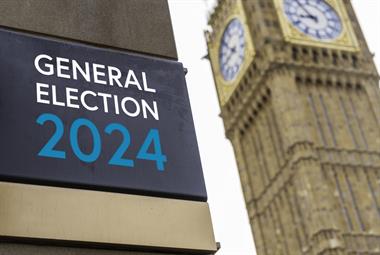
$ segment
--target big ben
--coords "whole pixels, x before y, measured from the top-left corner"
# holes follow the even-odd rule
[[[350,0],[220,0],[209,20],[210,29],[205,33],[227,138],[233,145],[247,209],[258,255],[380,254],[380,103],[379,76],[352,6]]]

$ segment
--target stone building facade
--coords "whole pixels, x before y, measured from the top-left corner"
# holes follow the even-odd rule
[[[210,28],[206,35],[212,65],[227,137],[232,143],[235,153],[244,195],[258,255],[339,254],[380,254],[380,104],[379,77],[350,0],[301,1],[273,0],[220,0],[209,19]],[[327,39],[318,39],[295,26],[299,23],[318,23],[318,9],[324,12],[331,8],[339,18],[340,23],[335,26],[340,34]],[[239,26],[229,31],[228,27],[234,19],[239,19],[242,27],[236,38],[244,37],[245,45],[235,47],[232,39]],[[292,21],[291,10],[301,17],[301,22]],[[239,50],[242,61],[232,61]],[[301,8],[297,12],[291,8]],[[333,14],[325,14],[328,19]],[[324,7],[317,6],[321,1]]]

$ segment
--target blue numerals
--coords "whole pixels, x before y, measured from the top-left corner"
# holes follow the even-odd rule
[[[93,123],[89,120],[80,118],[80,119],[75,120],[72,124],[70,130],[70,143],[73,151],[76,156],[81,160],[88,163],[91,163],[97,160],[100,154],[101,150],[101,140],[99,132],[94,123]],[[83,152],[82,151],[79,146],[78,138],[78,134],[80,126],[81,127],[87,127],[90,131],[92,135],[93,147],[91,153],[87,154]]]
[[[102,140],[98,129],[92,121],[83,118],[79,118],[72,123],[69,130],[70,136],[70,142],[71,148],[75,156],[80,160],[87,163],[95,162],[100,156],[102,149]],[[37,156],[64,159],[66,159],[66,153],[65,151],[54,149],[64,134],[64,125],[61,119],[56,115],[48,113],[43,113],[37,118],[36,122],[40,125],[45,125],[46,122],[52,122],[55,126],[55,131],[47,143],[43,147],[38,154]],[[155,161],[157,170],[162,171],[165,169],[164,164],[166,163],[167,159],[166,155],[162,154],[159,131],[156,129],[151,129],[148,133],[136,156],[137,159],[144,160]],[[126,167],[134,167],[135,164],[133,159],[126,158],[125,155],[131,143],[131,137],[128,129],[120,123],[110,123],[103,131],[108,135],[113,135],[113,133],[119,133],[122,137],[121,143],[108,162],[109,165],[112,165]],[[86,129],[90,132],[92,139],[92,147],[89,152],[84,152],[80,147],[78,136],[79,130],[80,128]]]
[[[151,129],[148,134],[146,138],[137,155],[137,159],[157,161],[156,162],[156,166],[158,170],[163,171],[164,169],[164,164],[167,160],[166,156],[162,154],[161,150],[161,146],[160,142],[159,133],[157,129]],[[152,153],[148,152],[149,148],[152,143],[153,145],[153,149],[154,153]]]
[[[134,166],[134,161],[130,159],[126,159],[122,158],[124,154],[127,150],[130,144],[131,140],[129,132],[127,128],[120,124],[116,123],[111,123],[113,124],[109,124],[105,129],[105,133],[110,134],[114,132],[114,131],[118,131],[122,134],[123,138],[123,140],[121,144],[116,151],[112,157],[109,162],[110,165],[115,165],[119,166],[132,167]]]
[[[36,121],[39,125],[43,125],[48,121],[52,122],[55,126],[55,132],[48,142],[45,145],[38,154],[39,156],[46,157],[50,157],[64,159],[66,158],[66,153],[63,151],[55,150],[54,148],[59,141],[62,137],[64,133],[64,127],[63,123],[61,119],[55,115],[47,113],[46,113],[39,116]]]

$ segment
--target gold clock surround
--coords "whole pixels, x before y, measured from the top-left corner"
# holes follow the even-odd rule
[[[212,44],[209,43],[209,53],[216,82],[217,89],[220,105],[224,106],[223,105],[227,102],[240,81],[245,72],[254,59],[255,53],[254,47],[252,42],[252,38],[247,24],[247,20],[241,0],[238,0],[234,6],[230,9],[230,13],[224,21],[224,23],[219,31],[214,31],[216,34],[215,38],[216,42]],[[225,29],[230,22],[236,18],[242,23],[245,35],[245,47],[244,60],[239,70],[237,76],[233,80],[229,81],[225,81],[220,71],[219,55],[219,51],[221,40]]]
[[[341,20],[342,24],[342,31],[339,37],[333,40],[319,40],[305,34],[300,31],[293,26],[286,16],[284,10],[284,0],[274,0],[275,6],[285,40],[291,43],[295,44],[299,44],[309,46],[321,47],[340,50],[357,52],[360,49],[347,12],[342,1],[343,0],[323,0],[327,3],[336,11]]]

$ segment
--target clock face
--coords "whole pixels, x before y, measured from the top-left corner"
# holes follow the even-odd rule
[[[242,23],[236,18],[235,18],[229,22],[223,33],[220,44],[219,53],[219,60],[220,70],[223,77],[225,81],[230,81],[234,80],[239,72],[244,60],[245,46],[246,48],[245,41],[244,29]]]
[[[315,39],[322,40],[332,40],[338,37],[342,32],[342,25],[341,20],[335,10],[327,3],[323,0],[284,0],[284,10],[286,15],[289,20],[298,30],[311,37]]]

